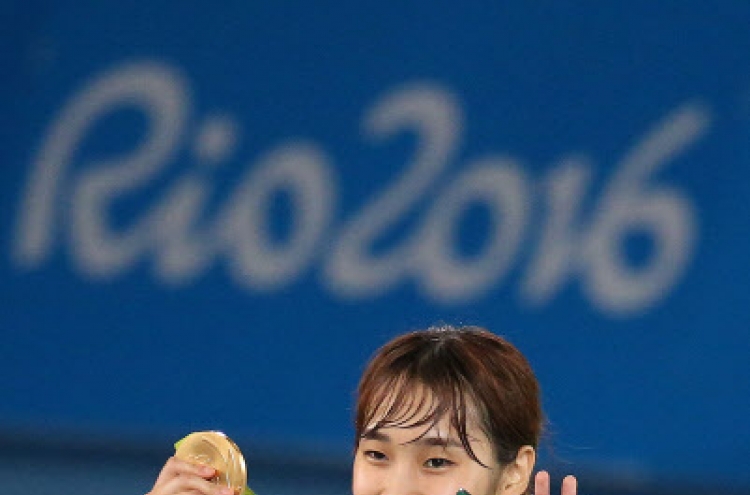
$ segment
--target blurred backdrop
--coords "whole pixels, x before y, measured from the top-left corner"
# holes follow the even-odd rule
[[[139,494],[149,490],[174,441],[193,430],[222,429],[237,441],[250,461],[250,484],[261,495],[348,494],[353,392],[363,365],[375,349],[397,333],[442,322],[482,325],[509,338],[529,357],[542,384],[548,423],[540,466],[580,475],[582,494],[750,493],[750,427],[750,335],[750,4],[744,1],[519,2],[248,2],[4,1],[2,8],[0,173],[0,491],[4,494]]]

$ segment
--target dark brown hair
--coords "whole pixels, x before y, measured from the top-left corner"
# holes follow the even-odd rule
[[[497,460],[502,466],[514,461],[521,447],[528,445],[537,448],[543,421],[538,383],[525,357],[506,340],[482,328],[442,326],[405,334],[394,339],[381,348],[370,361],[359,383],[355,418],[356,446],[364,435],[385,427],[433,426],[447,415],[465,450],[472,459],[486,467],[476,456],[470,445],[466,426],[470,418],[476,421],[491,442]]]

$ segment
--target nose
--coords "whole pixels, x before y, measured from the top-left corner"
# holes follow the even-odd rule
[[[419,474],[415,472],[407,466],[401,468],[393,469],[386,480],[384,490],[382,495],[433,495],[422,490],[422,483],[420,479]]]

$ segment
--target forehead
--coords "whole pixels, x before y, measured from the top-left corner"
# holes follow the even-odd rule
[[[367,404],[360,402],[362,416],[357,421],[357,445],[361,440],[383,439],[398,444],[440,445],[444,447],[460,444],[462,450],[474,461],[484,467],[489,467],[495,460],[493,443],[485,428],[475,403],[464,390],[452,389],[439,389],[436,393],[432,388],[421,385],[410,385],[402,383],[382,385],[369,399]]]
[[[362,434],[385,428],[393,428],[418,430],[418,434],[424,434],[431,431],[446,437],[458,433],[457,429],[463,430],[472,437],[482,437],[479,419],[474,402],[463,394],[439,394],[420,384],[407,385],[402,383],[396,386],[385,387],[377,394],[373,404],[369,404],[367,419]]]

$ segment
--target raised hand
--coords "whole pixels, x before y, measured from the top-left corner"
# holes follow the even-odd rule
[[[550,495],[550,477],[548,472],[544,471],[539,471],[535,477],[534,495]],[[577,481],[574,476],[568,475],[563,480],[561,490],[561,495],[577,495]]]
[[[216,473],[214,468],[194,464],[172,457],[165,463],[151,491],[145,495],[234,495],[231,488],[219,486],[209,481]]]

